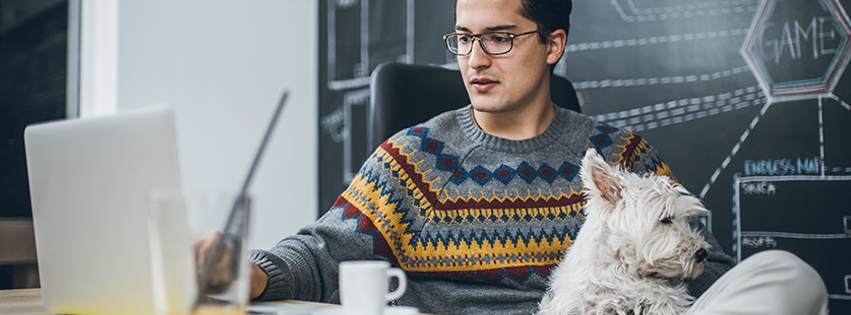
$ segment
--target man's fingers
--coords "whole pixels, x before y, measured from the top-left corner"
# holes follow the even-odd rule
[[[232,278],[232,263],[231,256],[228,250],[225,250],[225,254],[217,261],[214,267],[209,283],[209,285],[213,286],[217,286],[229,282]]]
[[[216,231],[209,235],[205,236],[197,241],[193,244],[196,260],[196,272],[199,278],[202,276],[207,265],[214,248],[221,236],[220,232]]]
[[[222,246],[216,258],[212,257],[214,249],[222,235],[218,231],[208,235],[197,241],[192,245],[195,252],[197,271],[197,277],[201,278],[211,259],[216,259],[213,268],[208,276],[207,283],[208,286],[218,286],[229,282],[233,277],[233,258],[232,249],[227,246]]]

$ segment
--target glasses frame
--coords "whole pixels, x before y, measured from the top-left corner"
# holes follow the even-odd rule
[[[471,36],[473,41],[478,40],[479,43],[484,52],[490,55],[501,55],[506,54],[512,50],[514,42],[514,38],[517,37],[530,34],[539,33],[542,31],[540,30],[533,31],[517,34],[510,33],[504,32],[488,32],[477,34],[453,33],[447,34],[443,36],[443,39],[446,47],[449,52],[457,56],[466,56],[471,54],[474,48],[474,45],[470,44],[470,50],[466,53],[463,54],[454,52],[451,50],[449,42],[449,38],[453,36]],[[500,34],[508,36],[511,41],[509,49],[504,52],[498,53],[490,53],[481,40],[482,36],[489,35],[491,34]]]

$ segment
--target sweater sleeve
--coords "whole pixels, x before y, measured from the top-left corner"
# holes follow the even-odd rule
[[[255,250],[250,253],[249,260],[260,267],[269,276],[269,281],[263,293],[259,296],[257,300],[273,300],[290,299],[327,302],[338,288],[338,265],[341,261],[354,260],[388,260],[387,255],[382,255],[380,249],[376,251],[376,244],[382,244],[382,236],[377,232],[372,222],[355,203],[348,201],[357,195],[365,181],[357,179],[384,171],[376,165],[374,158],[370,158],[365,164],[352,183],[327,213],[314,223],[302,229],[295,235],[284,238],[269,250]]]
[[[715,238],[705,225],[699,222],[696,222],[699,232],[710,245],[708,251],[708,255],[704,264],[704,271],[699,277],[687,281],[690,294],[696,298],[703,294],[711,285],[735,264],[733,259],[723,251]],[[638,173],[649,173],[674,177],[670,168],[653,148],[646,141],[636,134],[630,134],[633,139],[638,139],[633,150],[628,152],[629,153],[622,162],[630,171]],[[627,147],[625,153],[631,148]]]
[[[341,219],[341,209],[332,209],[318,221],[302,229],[295,235],[287,237],[268,250],[252,250],[249,260],[259,266],[270,277],[265,291],[257,298],[261,300],[273,300],[290,299],[326,302],[337,289],[337,267],[340,261],[372,259],[371,241],[368,236],[356,233],[356,223]]]
[[[696,298],[700,297],[707,289],[725,273],[735,265],[734,260],[721,249],[721,247],[710,231],[702,223],[697,222],[700,232],[704,238],[711,246],[708,250],[708,255],[704,264],[704,272],[698,277],[694,279],[686,281],[689,287],[690,294]]]

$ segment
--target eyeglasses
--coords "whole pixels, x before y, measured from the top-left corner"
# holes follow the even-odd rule
[[[447,48],[452,54],[462,56],[468,55],[472,52],[474,40],[478,40],[485,53],[492,55],[500,55],[508,53],[513,47],[513,39],[516,37],[531,34],[539,33],[540,30],[518,34],[507,33],[503,32],[491,32],[479,34],[472,34],[454,33],[448,34],[443,37]]]

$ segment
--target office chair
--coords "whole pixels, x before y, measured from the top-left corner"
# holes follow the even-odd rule
[[[370,79],[370,101],[368,111],[368,152],[372,152],[381,143],[398,131],[425,121],[443,112],[468,105],[470,102],[459,71],[434,66],[416,65],[389,62],[380,64],[373,72]],[[551,96],[554,104],[581,113],[580,106],[573,86],[567,79],[553,75],[551,81]]]

